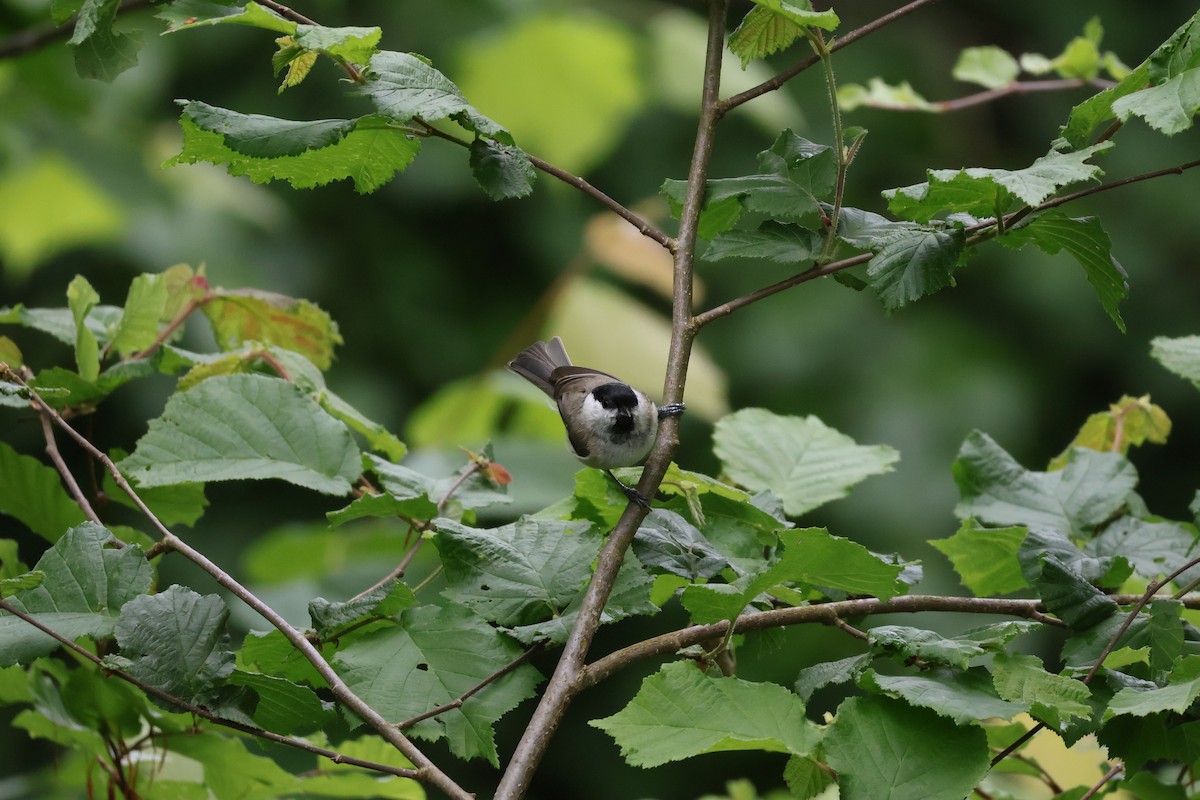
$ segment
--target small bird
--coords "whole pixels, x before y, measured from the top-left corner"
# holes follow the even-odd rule
[[[683,414],[683,403],[673,403],[657,408],[647,395],[607,373],[572,364],[560,338],[556,336],[546,342],[534,342],[508,363],[508,368],[542,390],[556,402],[573,452],[585,465],[605,471],[630,499],[649,509],[649,502],[633,488],[622,483],[611,471],[615,467],[631,466],[641,462],[648,454],[656,440],[659,418]]]

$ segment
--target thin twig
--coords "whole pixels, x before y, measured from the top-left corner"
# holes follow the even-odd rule
[[[59,642],[102,670],[106,676],[114,676],[129,683],[142,691],[182,710],[216,724],[283,745],[312,753],[331,760],[401,777],[416,779],[421,778],[418,770],[397,767],[365,760],[314,745],[306,741],[285,736],[263,729],[219,717],[204,707],[193,704],[162,689],[146,683],[124,671],[110,668],[102,659],[61,634],[48,627],[35,617],[14,607],[5,600],[0,599],[0,609],[21,619]]]
[[[648,509],[630,501],[602,549],[596,567],[554,673],[517,746],[494,795],[503,800],[517,800],[527,793],[533,774],[546,751],[553,734],[580,687],[579,680],[593,636],[623,560],[624,555]],[[728,0],[709,0],[706,54],[699,122],[688,177],[687,190],[680,216],[679,232],[673,254],[672,334],[664,385],[664,403],[682,401],[695,330],[692,326],[693,278],[695,242],[715,133]],[[645,497],[654,495],[678,445],[678,417],[668,417],[660,426],[658,438],[644,468],[637,490]]]
[[[100,519],[90,504],[61,455],[56,443],[52,419],[45,411],[45,406],[40,406],[36,409],[39,415],[45,443],[45,451],[58,471],[69,493],[90,521],[100,524]]]
[[[173,534],[146,505],[110,459],[64,420],[53,408],[45,407],[55,423],[106,467],[119,487],[126,493],[142,513],[162,535],[167,546],[183,555],[204,570],[222,586],[272,624],[308,660],[327,683],[335,696],[417,766],[418,777],[458,800],[470,800],[471,796],[439,768],[415,745],[349,688],[302,632],[291,625],[280,614],[238,582],[204,555]],[[5,365],[0,364],[0,377],[8,377],[28,391],[32,399],[45,406],[44,402],[32,387]]]
[[[1088,800],[1093,797],[1109,782],[1124,772],[1124,765],[1120,762],[1116,762],[1100,780],[1079,798],[1079,800]]]
[[[1106,89],[1116,85],[1112,82],[1099,79],[1072,78],[1023,81],[1015,81],[1004,86],[986,90],[950,100],[930,101],[926,105],[920,106],[867,101],[862,104],[866,107],[908,112],[945,113],[957,111],[967,108],[988,103],[1008,96],[1091,87]]]
[[[734,108],[771,91],[777,90],[786,82],[819,62],[819,56],[814,55],[804,59],[788,70],[752,88],[721,101],[716,108],[716,118],[720,118]],[[829,52],[835,52],[876,31],[918,9],[935,1],[933,0],[914,0],[906,5],[850,32],[834,40],[828,47]]]
[[[572,174],[534,155],[525,153],[531,164],[536,168],[591,197],[632,225],[643,235],[660,244],[669,251],[674,252],[677,242],[656,226],[617,201],[581,177]],[[431,136],[469,148],[470,142],[438,128],[419,118],[415,118],[424,136]]]
[[[1160,580],[1150,584],[1134,605],[1133,609],[1129,612],[1122,624],[1112,636],[1082,681],[1084,684],[1088,684],[1098,672],[1104,661],[1114,649],[1146,604],[1166,585],[1183,573],[1200,563],[1200,556],[1192,559],[1171,573]]]
[[[534,644],[517,657],[451,701],[428,711],[396,724],[400,730],[406,730],[422,721],[461,707],[465,701],[478,692],[516,669],[527,662],[536,654],[543,649],[544,644],[539,642]]]

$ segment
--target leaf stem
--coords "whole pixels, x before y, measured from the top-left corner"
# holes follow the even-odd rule
[[[837,95],[836,77],[832,63],[831,54],[820,32],[809,28],[808,38],[821,63],[825,76],[833,128],[834,146],[837,157],[837,170],[834,196],[824,243],[818,263],[822,263],[830,259],[836,250],[840,215],[844,197],[846,178],[850,157],[845,146],[843,122]]]

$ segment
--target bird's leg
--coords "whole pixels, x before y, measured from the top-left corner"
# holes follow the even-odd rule
[[[613,474],[611,470],[606,469],[604,470],[608,475],[618,486],[626,496],[630,500],[636,503],[646,509],[651,511],[651,505],[649,501],[634,488],[625,484]]]
[[[684,403],[680,402],[681,403],[672,403],[664,405],[658,408],[658,417],[661,418],[669,416],[679,416],[683,414],[686,408]]]

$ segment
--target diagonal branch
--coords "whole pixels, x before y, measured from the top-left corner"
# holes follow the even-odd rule
[[[162,545],[183,555],[211,576],[223,587],[244,602],[283,634],[297,651],[304,656],[327,682],[333,695],[417,766],[417,779],[426,781],[457,800],[469,800],[473,797],[443,772],[405,736],[349,688],[302,632],[291,625],[276,611],[204,555],[173,534],[144,503],[109,457],[78,432],[52,408],[46,405],[38,393],[6,365],[0,364],[0,375],[23,387],[31,399],[44,407],[55,423],[105,467],[142,513],[162,535]]]

